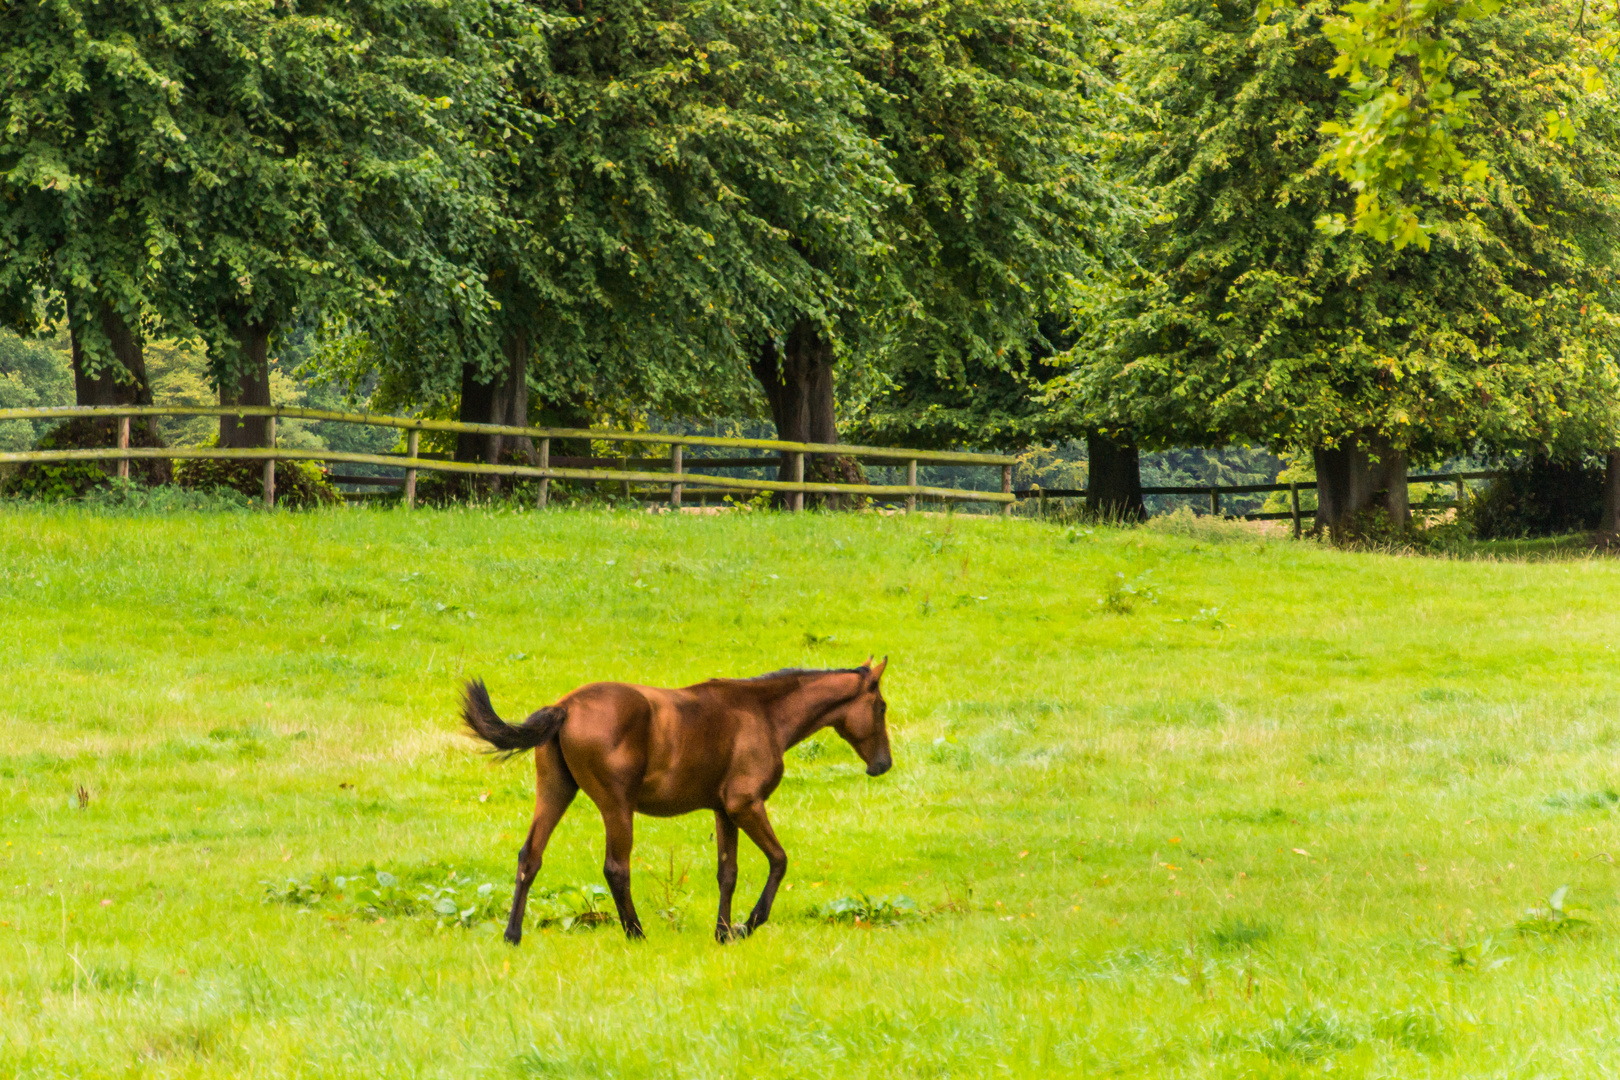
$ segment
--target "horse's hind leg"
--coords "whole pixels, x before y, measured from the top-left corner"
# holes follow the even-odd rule
[[[542,864],[543,853],[553,831],[579,789],[563,760],[558,744],[553,741],[536,748],[537,797],[535,814],[527,837],[519,853],[515,890],[505,937],[513,946],[521,942],[522,924],[529,892]]]
[[[633,809],[626,803],[601,807],[606,836],[606,856],[604,864],[604,874],[612,894],[622,926],[628,938],[639,939],[644,937],[643,929],[635,910],[630,890],[630,861],[633,842]]]

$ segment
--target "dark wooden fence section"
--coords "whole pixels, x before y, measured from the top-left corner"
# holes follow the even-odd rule
[[[1209,499],[1209,514],[1221,516],[1221,495],[1290,492],[1290,509],[1284,512],[1248,513],[1230,516],[1247,520],[1292,520],[1295,537],[1301,535],[1303,523],[1298,494],[1302,491],[1314,491],[1317,486],[1313,481],[1249,485],[1183,486],[1142,487],[1142,495],[1207,495]],[[1407,477],[1407,484],[1441,483],[1454,485],[1457,495],[1456,502],[1432,501],[1412,504],[1413,509],[1450,509],[1466,499],[1466,481],[1497,478],[1503,474],[1499,471],[1468,471],[1442,474],[1414,474]],[[1013,493],[1019,499],[1044,499],[1085,498],[1087,489],[1045,489],[1033,487]]]
[[[401,477],[330,474],[332,481],[351,486],[402,487],[405,507],[414,507],[418,471],[538,479],[537,506],[547,506],[551,479],[618,482],[629,495],[633,485],[654,485],[656,496],[679,508],[687,495],[785,493],[791,509],[802,510],[806,493],[900,499],[909,513],[919,501],[999,503],[1003,517],[1010,514],[1016,499],[1011,486],[1013,457],[1003,455],[589,429],[538,428],[432,420],[276,406],[77,406],[71,407],[0,410],[0,421],[68,419],[78,417],[112,418],[118,425],[118,447],[0,453],[0,464],[73,461],[116,461],[118,475],[127,478],[132,459],[207,459],[262,462],[265,505],[274,505],[276,461],[299,461],[393,467],[404,471]],[[131,447],[130,420],[158,416],[267,416],[270,447],[251,449],[200,447]],[[293,418],[403,429],[407,443],[405,454],[373,454],[275,447],[276,419]],[[457,462],[419,452],[419,436],[423,431],[528,437],[537,450],[531,465],[511,465]],[[907,483],[899,485],[829,483],[804,480],[806,454],[847,457],[868,463],[906,466]],[[916,483],[919,463],[999,468],[1000,491],[925,486]],[[550,457],[552,439],[604,441],[667,447],[667,457]],[[785,462],[792,480],[769,480],[707,475],[701,469],[779,466]],[[683,450],[692,446],[775,452],[774,457],[686,458]]]

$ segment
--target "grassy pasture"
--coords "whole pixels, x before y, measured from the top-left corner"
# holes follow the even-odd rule
[[[15,508],[0,515],[0,1076],[978,1077],[999,1075],[1598,1077],[1620,1070],[1617,868],[1620,802],[1620,564],[1603,560],[1492,562],[1380,557],[1232,534],[1067,529],[1020,520],[753,515],[677,518],[605,513],[338,512],[165,516]],[[527,759],[493,766],[454,731],[457,681],[481,674],[509,720],[593,678],[676,684],[791,665],[840,666],[890,654],[887,685],[896,770],[874,781],[830,734],[794,753],[770,811],[792,862],[773,923],[746,943],[714,945],[710,821],[639,819],[634,886],[649,940],[631,945],[614,928],[534,928],[515,951],[478,912],[467,930],[428,913],[373,917],[330,896],[310,906],[265,900],[264,882],[394,874],[402,889],[492,882],[501,912],[532,799]],[[601,824],[582,796],[552,840],[541,886],[600,882]],[[910,896],[930,917],[883,929],[814,920],[812,904],[861,893]],[[763,858],[744,840],[737,906],[746,913],[763,877]],[[1524,917],[1563,885],[1587,921]]]

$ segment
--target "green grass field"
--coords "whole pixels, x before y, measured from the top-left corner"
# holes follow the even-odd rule
[[[137,515],[21,508],[0,512],[0,832],[0,1076],[980,1077],[1001,1075],[1507,1077],[1613,1076],[1620,1067],[1619,843],[1620,563],[1463,561],[1352,554],[1232,531],[1088,530],[990,518],[344,511],[304,514]],[[459,680],[478,674],[510,719],[596,678],[669,685],[790,666],[845,666],[886,653],[895,771],[874,780],[830,733],[794,752],[770,811],[792,862],[773,922],[752,939],[722,948],[710,939],[715,891],[708,817],[638,821],[634,886],[649,937],[629,944],[614,926],[535,924],[516,950],[496,930],[532,801],[528,758],[495,766],[455,730]],[[583,795],[553,838],[540,888],[600,883],[601,823]],[[814,905],[861,894],[911,898],[925,917],[877,926],[812,918]],[[746,912],[764,875],[763,857],[744,841],[737,907]],[[1566,884],[1563,910],[1527,917]]]

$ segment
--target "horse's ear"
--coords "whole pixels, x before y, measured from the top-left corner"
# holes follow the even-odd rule
[[[872,678],[875,684],[880,680],[886,666],[888,657],[886,656],[871,669]]]

